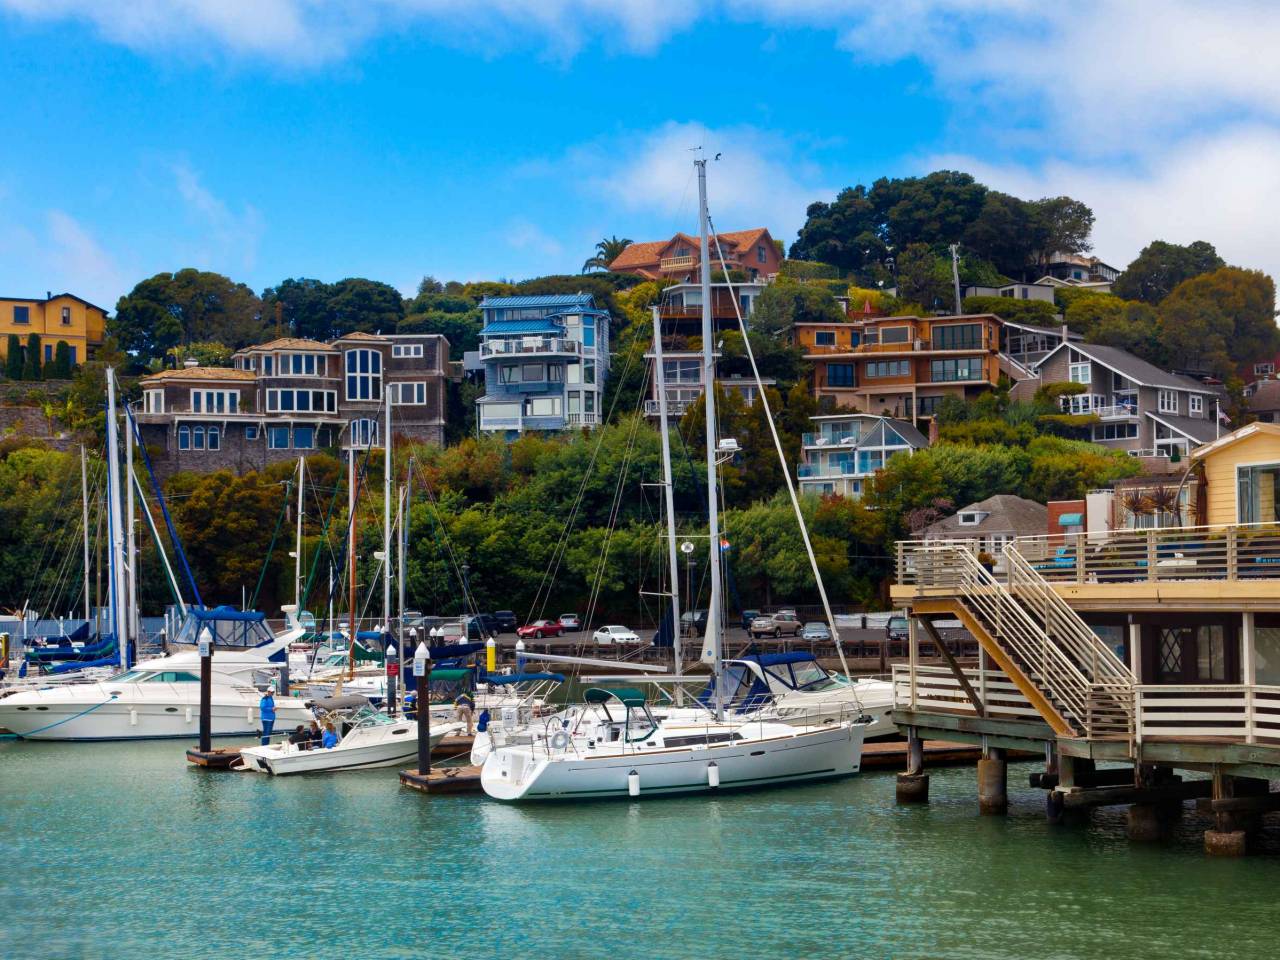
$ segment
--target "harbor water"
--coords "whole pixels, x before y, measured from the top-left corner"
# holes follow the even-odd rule
[[[659,958],[926,957],[984,958],[1275,957],[1280,950],[1280,917],[1275,904],[1280,858],[1211,861],[1200,852],[1204,820],[1190,812],[1170,843],[1143,847],[1124,838],[1124,809],[1095,812],[1087,827],[1049,827],[1043,817],[1043,793],[1025,787],[1029,765],[1010,765],[1010,816],[978,817],[972,767],[934,770],[929,806],[897,807],[892,773],[869,773],[839,783],[702,798],[512,807],[477,796],[433,797],[398,787],[395,770],[281,779],[189,769],[178,743],[42,744],[0,740],[0,953],[10,958],[233,957]]]

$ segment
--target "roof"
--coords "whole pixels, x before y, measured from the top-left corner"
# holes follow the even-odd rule
[[[480,332],[480,336],[529,334],[540,333],[564,333],[563,328],[547,318],[538,319],[499,321],[494,321],[486,324]]]
[[[240,353],[252,351],[280,349],[299,349],[332,352],[336,349],[332,345],[316,340],[305,338],[281,337],[266,343],[250,346],[243,349]]]
[[[641,267],[657,263],[663,250],[675,240],[681,239],[696,245],[700,243],[699,238],[680,232],[665,240],[631,243],[608,265],[611,271],[625,272],[628,268]],[[744,230],[723,232],[716,235],[723,245],[728,244],[737,247],[746,247],[754,245],[769,234],[768,228],[761,227]],[[712,249],[714,256],[714,243]]]
[[[1162,413],[1147,411],[1146,415],[1155,421],[1160,423],[1198,443],[1208,443],[1218,438],[1219,428],[1212,419],[1194,418],[1173,415]]]
[[[355,331],[335,339],[334,343],[354,340],[365,341],[388,342],[386,338],[382,336],[371,334],[361,331]]]
[[[594,303],[592,295],[588,293],[578,293],[576,294],[554,294],[500,297],[485,297],[480,304],[480,309],[556,306],[590,308]]]
[[[1190,456],[1194,459],[1199,459],[1205,456],[1216,453],[1227,447],[1254,435],[1265,434],[1280,437],[1280,424],[1255,422],[1218,438],[1213,441],[1191,451]]]
[[[1248,406],[1251,411],[1267,411],[1280,409],[1280,380],[1262,380],[1254,384],[1248,399]]]
[[[887,424],[891,425],[896,432],[913,447],[918,449],[930,446],[927,436],[923,433],[913,424],[908,421],[886,417],[882,418]]]
[[[221,367],[201,367],[197,366],[165,370],[143,377],[141,382],[148,383],[159,381],[203,380],[221,380],[252,381],[256,379],[255,371]]]
[[[1047,533],[1048,511],[1046,505],[1014,495],[1000,494],[958,509],[954,515],[938,521],[926,528],[923,533],[924,539],[949,537],[958,535],[977,536],[999,533],[1012,534],[1016,536],[1037,536]],[[989,514],[976,525],[961,525],[958,519],[961,513],[979,512]]]
[[[0,296],[0,301],[26,302],[33,303],[47,303],[60,298],[70,298],[86,306],[100,311],[105,314],[108,312],[106,308],[101,307],[88,301],[83,298],[68,292],[63,292],[58,294],[54,294],[46,298],[34,297],[10,297]]]
[[[1120,348],[1087,343],[1073,343],[1069,347],[1142,386],[1178,389],[1209,395],[1217,393],[1213,388],[1189,377],[1164,371],[1152,364]],[[1067,344],[1058,344],[1036,367],[1042,368],[1048,359],[1064,348]]]
[[[1004,326],[1035,333],[1058,337],[1062,337],[1062,326],[1048,327],[1002,319]],[[1083,341],[1083,336],[1075,331],[1067,330],[1068,336],[1073,341]]]

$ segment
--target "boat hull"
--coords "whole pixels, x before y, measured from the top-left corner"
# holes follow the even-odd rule
[[[94,741],[181,738],[190,738],[199,734],[199,691],[191,691],[191,695],[161,701],[133,702],[122,699],[75,700],[60,702],[21,702],[27,696],[21,694],[0,700],[0,726],[23,739],[55,741]],[[211,704],[211,736],[218,737],[255,735],[261,727],[256,703],[215,703]],[[276,700],[276,729],[291,729],[312,719],[312,714],[299,699],[296,703],[282,697]]]
[[[335,747],[331,749],[318,748],[301,750],[278,746],[263,748],[250,748],[240,751],[243,768],[280,776],[309,773],[329,773],[399,766],[416,762],[418,745],[415,723],[403,722],[379,732],[385,734],[375,741]],[[452,729],[431,734],[429,742],[432,748]]]
[[[593,757],[588,753],[561,758],[525,748],[500,748],[487,758],[481,773],[481,785],[489,796],[499,800],[517,802],[621,798],[631,798],[631,773],[639,775],[639,798],[748,789],[850,776],[859,772],[863,737],[861,725],[848,724],[798,730],[792,734],[691,749],[659,750]],[[719,786],[711,787],[710,765],[714,760],[719,774]]]

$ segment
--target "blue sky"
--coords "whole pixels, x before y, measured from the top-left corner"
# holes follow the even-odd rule
[[[700,145],[725,157],[711,172],[712,213],[723,230],[764,224],[790,243],[809,203],[854,183],[953,165],[1023,197],[1070,193],[1095,207],[1095,252],[1122,267],[1148,239],[1211,240],[1233,263],[1280,269],[1279,70],[1269,52],[1280,38],[1280,12],[1255,2],[1078,3],[1067,16],[1026,0],[756,0],[692,0],[673,6],[629,0],[372,0],[346,8],[313,0],[0,0],[0,113],[10,140],[0,164],[0,295],[70,289],[109,307],[140,278],[185,266],[217,270],[260,289],[287,277],[371,276],[410,291],[422,275],[465,279],[575,272],[603,234],[653,239],[696,226],[688,148]]]

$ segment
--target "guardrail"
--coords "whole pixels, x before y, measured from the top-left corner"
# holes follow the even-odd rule
[[[541,354],[563,354],[581,355],[583,345],[578,341],[566,338],[548,337],[484,341],[480,347],[481,357],[498,356],[511,356]]]
[[[668,400],[666,405],[668,417],[681,417],[697,400]],[[645,400],[645,415],[650,416],[659,416],[661,412],[658,400]]]
[[[895,664],[892,668],[895,708],[937,710],[975,715],[977,711],[949,667],[917,665],[914,670],[914,690],[912,667],[908,664]],[[996,670],[981,670],[977,668],[962,668],[962,672],[983,705],[987,716],[1013,719],[1038,721],[1043,718],[1006,675]]]
[[[1280,523],[1112,531],[1102,535],[1085,533],[1017,539],[1013,546],[1041,578],[1052,583],[1092,584],[1202,580],[1245,581],[1280,579]]]
[[[1257,743],[1280,744],[1280,686],[1205,684],[1201,685],[1140,685],[1135,687],[1138,740],[1154,738],[1179,739],[1212,737],[1249,744]]]

